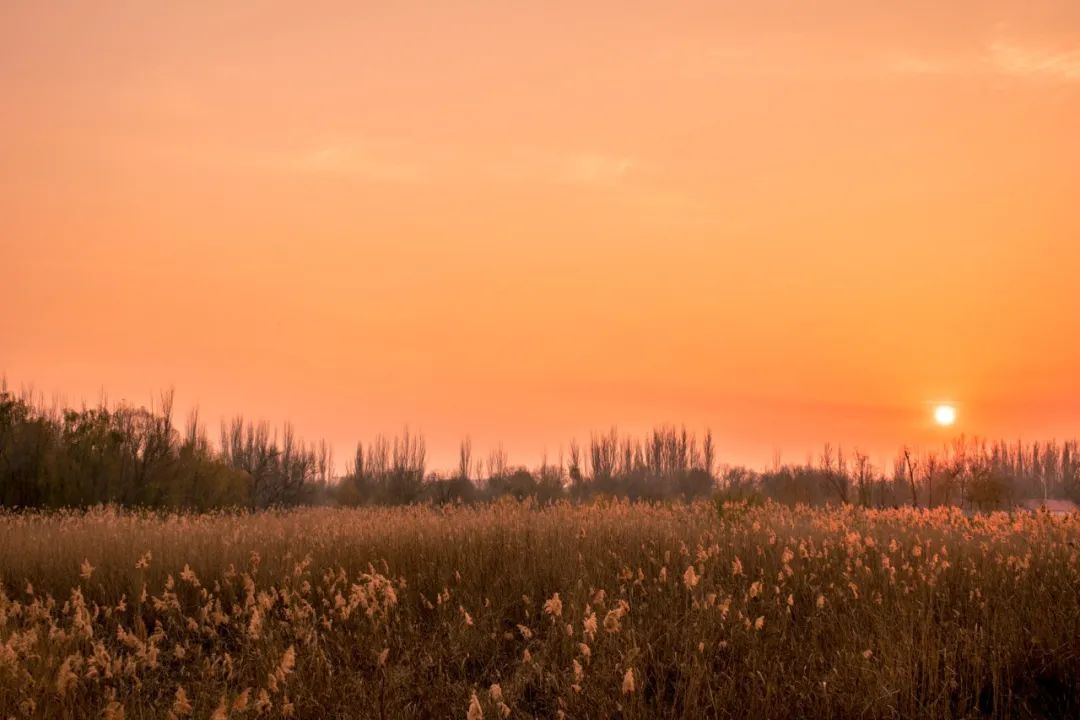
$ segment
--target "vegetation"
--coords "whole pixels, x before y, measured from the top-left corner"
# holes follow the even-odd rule
[[[327,446],[305,446],[287,425],[280,434],[239,417],[222,427],[219,448],[213,448],[194,414],[181,433],[173,424],[171,394],[164,395],[159,409],[101,406],[79,410],[48,408],[0,390],[0,505],[11,507],[67,507],[109,503],[132,506],[202,509],[233,506],[265,507],[274,504],[297,504],[313,500],[317,489],[330,479],[331,460]]]
[[[160,514],[107,511],[0,514],[0,718],[259,718],[771,717],[872,718],[1077,717],[1080,700],[1080,517],[1037,513],[968,515],[955,508],[867,510],[851,506],[724,505],[607,502],[537,506],[506,500],[491,505],[352,509],[314,508],[246,514]]]
[[[500,447],[483,459],[476,456],[468,439],[461,444],[458,466],[451,472],[429,471],[424,436],[406,430],[401,436],[360,443],[342,475],[335,475],[333,457],[327,443],[303,443],[288,424],[279,431],[238,416],[221,426],[218,443],[211,443],[196,413],[180,429],[174,425],[171,393],[163,396],[157,409],[100,406],[78,410],[50,408],[0,387],[0,506],[12,508],[60,508],[112,504],[128,507],[196,510],[321,505],[388,505],[488,501],[502,497],[531,498],[542,504],[564,499],[580,501],[599,496],[651,501],[704,498],[717,493],[728,499],[770,498],[785,503],[837,503],[876,507],[956,505],[968,511],[1005,508],[1024,498],[1080,498],[1080,448],[1076,441],[1021,444],[961,439],[934,452],[901,452],[892,468],[874,468],[866,455],[825,447],[817,459],[801,465],[778,465],[764,472],[719,464],[710,432],[700,438],[683,428],[659,427],[641,439],[618,434],[615,430],[593,435],[585,447],[572,440],[565,458],[533,468],[511,465]]]
[[[0,388],[0,504],[0,613],[0,718],[27,718],[488,717],[1063,717],[1080,715],[1080,514],[983,512],[1029,497],[1078,497],[1080,460],[1076,442],[1022,445],[961,440],[933,454],[902,451],[889,471],[873,467],[866,456],[826,446],[816,460],[759,472],[718,463],[712,437],[664,426],[639,439],[612,431],[570,444],[565,459],[531,469],[512,465],[500,447],[481,460],[465,439],[454,471],[429,472],[424,436],[410,432],[361,444],[339,477],[329,448],[239,417],[222,425],[217,443],[210,442],[196,415],[176,429],[170,394],[155,408],[48,408]]]

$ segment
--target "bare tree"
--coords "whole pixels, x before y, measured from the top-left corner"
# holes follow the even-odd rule
[[[910,485],[910,489],[912,497],[912,506],[918,508],[918,497],[916,481],[916,477],[917,461],[913,460],[909,449],[905,447],[902,454],[903,462],[903,466],[906,470],[908,480]]]
[[[474,465],[472,457],[472,445],[470,436],[466,436],[461,442],[459,446],[459,459],[457,475],[458,478],[471,481],[474,471]]]
[[[871,486],[873,475],[873,468],[867,455],[856,449],[854,456],[854,469],[858,495],[859,504],[865,507],[870,505],[869,489]]]
[[[507,452],[501,442],[489,453],[487,465],[488,469],[488,474],[490,478],[501,479],[507,475],[508,459]]]
[[[571,483],[572,490],[576,492],[582,492],[584,489],[584,477],[581,465],[581,449],[579,444],[576,439],[572,439],[569,444],[569,460],[568,473]]]
[[[820,467],[821,473],[828,485],[844,505],[849,502],[849,481],[842,449],[834,456],[831,444],[826,442],[820,457]]]
[[[707,428],[704,435],[702,448],[703,454],[703,467],[707,474],[710,478],[714,477],[715,461],[715,449],[711,429]]]

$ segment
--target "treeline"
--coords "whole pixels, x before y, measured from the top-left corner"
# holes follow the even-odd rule
[[[606,496],[652,501],[708,497],[776,500],[787,503],[849,503],[871,507],[956,505],[973,510],[1000,508],[1028,498],[1068,498],[1080,502],[1080,449],[1076,441],[1023,444],[960,439],[937,452],[902,451],[890,468],[876,468],[865,454],[826,446],[817,458],[798,465],[779,465],[762,472],[719,464],[711,432],[699,436],[683,428],[659,427],[639,439],[612,431],[593,435],[585,445],[572,441],[564,455],[533,468],[511,464],[501,446],[481,458],[467,438],[461,444],[456,468],[445,472],[429,471],[424,436],[408,432],[359,444],[341,476],[334,474],[333,454],[325,442],[304,443],[288,424],[279,429],[238,417],[222,424],[215,443],[195,412],[179,428],[174,424],[172,394],[164,394],[156,408],[100,405],[75,411],[34,402],[28,392],[17,396],[0,385],[0,507],[78,507],[98,504],[200,510],[224,507],[259,508],[305,504],[349,505],[478,502],[508,496],[543,503]]]
[[[315,502],[331,480],[332,460],[326,444],[305,445],[287,424],[281,432],[272,432],[265,423],[254,423],[239,417],[222,425],[218,445],[211,443],[195,412],[180,429],[174,425],[171,392],[162,396],[160,406],[152,409],[102,405],[79,410],[63,409],[32,402],[29,393],[19,396],[5,390],[0,391],[0,505],[7,507],[76,507],[107,503],[129,506],[200,509],[300,504]]]
[[[1080,445],[1077,441],[1017,443],[971,439],[962,436],[940,450],[916,452],[906,448],[899,453],[889,468],[875,468],[868,456],[858,451],[848,454],[827,444],[817,458],[800,465],[778,465],[762,473],[740,468],[727,468],[719,480],[719,492],[730,498],[769,498],[786,503],[824,504],[829,502],[850,503],[868,507],[930,507],[953,505],[970,510],[990,510],[1010,507],[1025,500],[1062,499],[1080,502]]]
[[[616,431],[592,436],[586,448],[572,440],[566,456],[553,463],[546,459],[536,468],[511,465],[501,445],[483,458],[475,455],[469,438],[460,443],[458,464],[454,471],[425,473],[424,438],[407,433],[395,438],[377,437],[370,445],[358,444],[353,461],[331,494],[341,504],[401,504],[426,501],[440,503],[488,500],[506,496],[548,502],[563,498],[582,499],[600,494],[637,500],[688,499],[710,496],[715,490],[715,451],[711,434],[707,430],[701,442],[684,428],[657,427],[642,440],[619,436]]]

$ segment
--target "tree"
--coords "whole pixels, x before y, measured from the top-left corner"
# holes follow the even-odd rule
[[[906,470],[908,482],[909,482],[912,500],[912,506],[918,508],[918,495],[916,481],[916,477],[917,461],[913,460],[909,449],[905,447],[902,454],[903,466]]]

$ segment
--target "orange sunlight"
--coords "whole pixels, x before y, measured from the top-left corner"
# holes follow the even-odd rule
[[[681,4],[545,3],[527,7],[492,1],[463,4],[314,2],[301,20],[278,3],[9,3],[0,8],[0,183],[0,370],[10,383],[76,404],[103,396],[146,405],[174,386],[179,412],[198,405],[210,427],[238,412],[277,423],[290,419],[305,438],[325,438],[345,457],[359,439],[409,426],[426,433],[432,465],[450,466],[464,434],[480,449],[503,443],[515,464],[556,458],[570,440],[614,425],[631,434],[665,422],[713,428],[720,461],[765,466],[777,452],[798,461],[827,442],[861,448],[884,464],[902,444],[940,445],[954,433],[1012,438],[1075,436],[1080,402],[1080,303],[1075,290],[1080,258],[1080,4],[1050,0],[893,4],[832,0],[822,5],[725,1]],[[956,406],[927,413],[929,399],[946,397]]]

